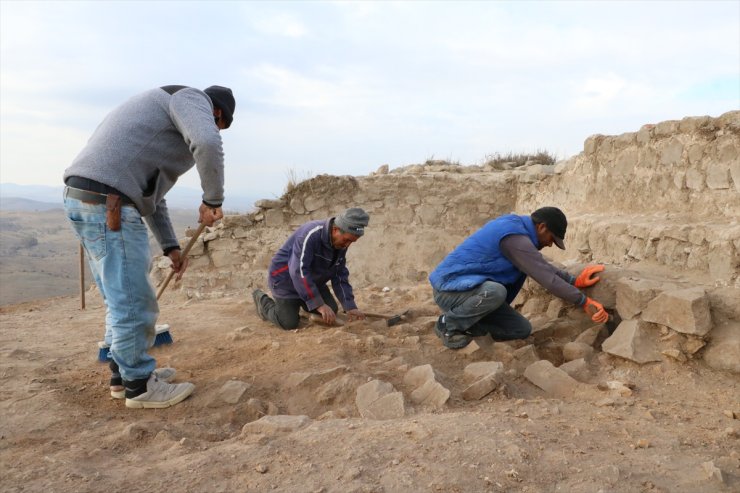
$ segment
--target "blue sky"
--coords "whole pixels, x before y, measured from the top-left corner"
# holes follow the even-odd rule
[[[291,173],[300,177],[322,173],[364,175],[385,164],[395,167],[436,158],[478,165],[488,154],[547,150],[563,158],[578,153],[588,135],[637,131],[643,124],[698,115],[716,116],[740,108],[740,1],[580,2],[305,2],[161,2],[151,1],[45,2],[0,0],[0,182],[59,186],[63,172],[107,112],[134,93],[165,84],[183,84],[203,88],[215,84],[232,87],[238,102],[233,126],[223,134],[227,159],[226,191],[263,197],[280,196]],[[194,169],[181,179],[181,185],[197,188],[199,180]]]

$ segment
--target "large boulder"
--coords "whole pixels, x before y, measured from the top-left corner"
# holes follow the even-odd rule
[[[644,321],[665,325],[678,332],[702,336],[708,333],[712,327],[709,302],[703,287],[667,291],[662,293],[648,303],[641,316]]]

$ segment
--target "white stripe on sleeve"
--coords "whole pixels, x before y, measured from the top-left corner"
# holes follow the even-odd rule
[[[323,227],[323,225],[317,225],[314,229],[310,230],[304,239],[301,252],[300,259],[300,263],[299,265],[301,278],[305,278],[303,271],[303,261],[307,243],[311,235],[318,231],[320,231]]]

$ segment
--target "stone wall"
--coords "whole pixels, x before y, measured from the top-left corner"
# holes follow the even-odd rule
[[[638,131],[615,136],[594,135],[585,140],[583,152],[558,165],[558,174],[542,186],[521,191],[520,206],[545,200],[566,205],[574,210],[622,215],[666,212],[672,215],[690,217],[698,221],[709,219],[724,221],[740,218],[740,111],[732,111],[717,118],[693,117],[644,126]]]
[[[551,248],[542,252],[561,262],[607,262],[627,267],[649,263],[678,272],[690,272],[708,285],[740,286],[740,110],[716,118],[698,117],[643,126],[639,131],[616,136],[595,135],[586,139],[583,152],[552,167],[534,163],[515,169],[497,169],[487,166],[462,166],[439,162],[408,166],[390,171],[384,166],[371,176],[358,177],[322,175],[299,184],[278,200],[259,200],[256,213],[229,217],[198,240],[190,268],[180,287],[188,297],[218,296],[265,286],[266,269],[273,254],[297,226],[307,221],[334,216],[349,206],[362,206],[372,215],[366,235],[348,251],[351,279],[355,286],[424,283],[429,272],[454,246],[492,217],[508,212],[527,213],[545,204],[562,207],[569,219],[566,252]],[[168,259],[159,259],[152,274],[159,281],[169,266]]]
[[[257,213],[228,217],[199,240],[191,252],[192,259],[189,271],[181,283],[186,296],[217,296],[236,291],[248,291],[257,286],[264,287],[270,259],[297,226],[311,220],[332,217],[352,206],[362,206],[371,216],[370,225],[362,239],[352,246],[348,254],[352,282],[354,286],[400,284],[405,285],[425,282],[430,271],[459,241],[493,217],[514,210],[516,200],[516,173],[473,170],[458,166],[452,171],[411,168],[400,173],[380,174],[360,178],[322,175],[302,183],[295,189],[278,200],[259,200]],[[164,275],[169,265],[168,258],[159,258],[153,273],[158,282]]]
[[[615,136],[594,135],[586,139],[582,153],[557,165],[553,177],[534,186],[519,186],[517,210],[529,210],[545,203],[559,204],[569,217],[568,244],[573,247],[571,252],[552,252],[559,261],[569,258],[577,251],[585,262],[591,259],[625,265],[648,261],[676,270],[687,270],[704,273],[707,284],[740,286],[740,111],[732,111],[717,118],[695,117],[643,126],[639,131]]]

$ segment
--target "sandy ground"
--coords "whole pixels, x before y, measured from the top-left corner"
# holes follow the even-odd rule
[[[390,329],[381,321],[354,322],[339,329],[310,325],[298,331],[283,332],[256,317],[251,300],[229,298],[206,301],[186,301],[164,296],[159,323],[169,323],[175,343],[153,349],[160,365],[177,367],[179,380],[195,383],[197,391],[183,403],[165,410],[130,410],[108,395],[108,367],[97,362],[97,341],[101,339],[104,310],[98,297],[91,293],[86,311],[80,311],[77,298],[58,298],[0,308],[0,378],[2,382],[0,432],[1,490],[58,492],[117,491],[215,492],[238,491],[323,492],[490,492],[513,491],[542,492],[667,492],[740,491],[740,420],[740,378],[710,370],[697,361],[684,364],[669,361],[641,366],[603,354],[596,354],[589,389],[573,398],[552,398],[509,367],[503,387],[479,401],[463,401],[463,369],[471,362],[486,359],[445,349],[430,330],[435,310],[428,304],[426,286],[384,293],[372,288],[357,294],[361,307],[381,313],[413,308],[418,318]],[[390,382],[405,395],[407,412],[404,418],[382,421],[361,419],[354,404],[356,387],[373,378]],[[410,404],[404,369],[430,363],[452,395],[443,409],[427,409]],[[310,416],[309,425],[296,430],[242,433],[243,426],[267,413]],[[316,372],[344,366],[343,375],[330,386],[297,390],[286,383],[293,372]],[[231,379],[251,385],[236,405],[220,400],[218,391]],[[635,385],[632,396],[618,396],[597,389],[597,383],[616,378]]]

